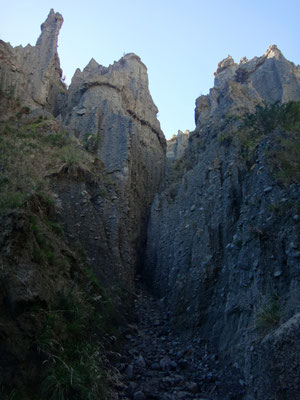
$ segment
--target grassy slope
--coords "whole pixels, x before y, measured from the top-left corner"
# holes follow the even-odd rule
[[[109,379],[109,369],[105,351],[114,339],[117,323],[117,314],[112,302],[84,259],[69,248],[64,239],[63,227],[55,219],[55,198],[50,190],[49,177],[67,174],[72,179],[98,179],[101,170],[93,155],[85,151],[81,143],[67,135],[53,118],[31,117],[27,108],[14,103],[15,117],[0,125],[0,215],[2,230],[0,238],[1,257],[0,283],[3,289],[0,301],[0,335],[3,340],[2,357],[0,388],[1,398],[8,399],[91,399],[108,398],[106,392]]]

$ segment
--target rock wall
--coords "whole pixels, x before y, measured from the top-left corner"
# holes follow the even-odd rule
[[[188,147],[182,160],[175,162],[166,179],[164,189],[154,200],[148,227],[148,235],[144,273],[147,281],[164,301],[174,324],[182,332],[210,340],[217,346],[223,358],[242,370],[248,390],[248,399],[295,399],[300,392],[299,379],[296,372],[299,368],[299,336],[297,332],[300,294],[299,258],[299,204],[300,188],[299,183],[278,184],[270,162],[270,152],[276,148],[280,130],[276,130],[262,136],[253,147],[251,156],[243,154],[243,147],[239,143],[240,127],[237,121],[245,111],[254,111],[257,104],[300,99],[299,74],[300,69],[285,59],[276,47],[272,46],[263,57],[241,62],[237,66],[230,57],[219,64],[214,87],[208,96],[201,96],[196,102],[196,131],[191,133]],[[239,68],[244,70],[240,73],[243,78],[237,78]]]
[[[31,108],[44,108],[52,113],[56,114],[58,110],[58,105],[61,101],[66,90],[65,86],[61,81],[62,72],[60,68],[59,60],[57,52],[57,41],[59,32],[63,22],[62,14],[56,13],[52,8],[46,20],[41,26],[41,34],[35,46],[28,45],[24,48],[21,46],[13,47],[8,43],[0,41],[0,60],[1,64],[0,77],[0,83],[1,97],[14,98]],[[5,118],[6,114],[3,110],[0,118]]]
[[[61,117],[64,125],[78,137],[86,143],[103,164],[107,173],[117,186],[119,194],[114,201],[120,205],[122,217],[118,214],[113,213],[111,218],[116,219],[114,227],[111,232],[113,244],[117,248],[116,237],[128,238],[120,256],[124,258],[129,251],[129,265],[137,265],[140,252],[144,245],[147,219],[153,198],[158,189],[164,173],[166,142],[156,115],[158,111],[154,104],[148,89],[147,69],[138,56],[132,54],[128,54],[107,68],[99,65],[93,58],[83,71],[77,70],[72,80],[68,93],[65,106],[62,110]],[[120,225],[116,220],[123,220],[125,228],[120,235]]]
[[[94,188],[84,187],[70,190],[64,185],[62,190],[53,186],[64,200],[65,216],[76,208],[74,204],[81,201],[81,191],[89,191],[87,198],[93,199],[87,218],[97,212],[103,217],[113,263],[121,270],[120,275],[129,277],[131,282],[139,261],[138,260],[145,241],[146,227],[150,206],[164,174],[166,142],[156,116],[158,111],[149,93],[147,69],[138,56],[132,54],[128,54],[108,68],[101,66],[92,59],[83,71],[77,70],[68,91],[61,80],[62,73],[57,52],[57,43],[59,31],[63,22],[63,17],[52,9],[47,19],[41,26],[42,32],[35,46],[28,45],[24,48],[20,46],[14,48],[4,42],[0,43],[1,76],[0,85],[2,97],[0,102],[1,118],[7,119],[16,113],[19,105],[26,106],[30,109],[43,109],[53,114],[69,133],[77,137],[84,147],[95,157],[95,162],[103,166],[108,181],[116,186],[108,196],[111,206],[103,210],[101,197]],[[88,242],[86,234],[82,234],[76,225],[83,217],[67,220],[71,232],[78,232],[79,237],[74,236],[74,240],[84,237],[89,258],[96,259],[93,251],[94,239]],[[74,193],[73,200],[65,194],[69,191]]]
[[[167,151],[166,155],[169,160],[181,159],[188,144],[189,133],[191,133],[187,130],[184,132],[178,130],[178,134],[173,136],[170,140],[167,141]]]
[[[215,119],[220,119],[231,114],[240,113],[247,111],[254,111],[255,106],[265,101],[269,103],[282,102],[286,102],[290,100],[299,100],[299,88],[300,82],[299,67],[286,59],[276,45],[271,45],[264,55],[260,57],[255,57],[248,61],[246,57],[242,58],[238,64],[229,56],[220,62],[215,73],[215,83],[208,96],[200,96],[196,101],[195,117],[196,125],[206,124]]]
[[[153,199],[164,175],[166,142],[156,117],[157,111],[148,89],[147,69],[137,55],[129,54],[108,68],[102,67],[92,60],[83,72],[77,70],[68,91],[61,81],[61,72],[57,51],[57,38],[63,20],[61,15],[51,10],[36,45],[13,48],[4,42],[0,42],[0,95],[0,170],[1,174],[0,201],[0,218],[3,228],[0,234],[0,287],[1,341],[0,352],[0,396],[31,397],[44,387],[43,383],[57,366],[59,376],[60,360],[71,374],[68,395],[72,396],[76,383],[72,382],[73,367],[67,367],[81,351],[85,352],[76,365],[81,370],[73,373],[80,378],[81,397],[103,397],[103,375],[115,376],[109,361],[104,354],[116,339],[114,335],[125,319],[130,320],[128,312],[134,293],[134,278],[145,242],[147,221]],[[67,300],[77,310],[76,315],[85,320],[79,324],[80,332],[72,329],[64,317],[49,330],[48,315],[61,316],[61,302]],[[43,334],[51,334],[51,340],[41,343]],[[53,336],[58,346],[51,349]],[[112,399],[116,398],[108,391],[105,396]],[[49,386],[45,386],[49,392],[57,390]],[[46,393],[41,396],[48,398],[52,393]],[[92,368],[87,361],[96,362]],[[88,308],[79,311],[78,305]]]

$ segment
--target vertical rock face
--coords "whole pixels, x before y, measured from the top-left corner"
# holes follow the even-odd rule
[[[183,132],[179,130],[177,135],[174,135],[171,139],[167,141],[167,151],[166,155],[169,160],[171,160],[180,159],[183,155],[185,150],[188,145],[189,131],[187,130]]]
[[[154,104],[148,89],[147,69],[138,56],[129,53],[120,60],[107,68],[99,65],[93,58],[83,71],[77,70],[72,80],[67,97],[67,104],[62,114],[64,124],[72,129],[75,135],[82,138],[92,135],[97,147],[96,151],[110,173],[118,174],[121,179],[128,177],[128,155],[135,150],[135,136],[139,137],[141,144],[148,147],[147,152],[155,157],[157,152],[157,163],[161,161],[161,152],[156,150],[165,148],[165,139],[161,130],[159,122],[156,117],[158,110]]]
[[[35,46],[28,45],[24,48],[20,46],[14,48],[4,42],[0,42],[1,77],[0,86],[3,100],[21,103],[32,109],[41,108],[51,112],[55,117],[59,115],[60,122],[81,141],[88,151],[101,160],[108,180],[116,187],[110,192],[111,200],[103,202],[95,190],[90,191],[88,197],[94,200],[89,214],[96,212],[107,231],[110,257],[103,256],[103,261],[110,259],[109,265],[114,264],[118,266],[121,275],[132,278],[145,240],[146,223],[153,198],[159,187],[164,171],[166,142],[156,116],[158,111],[149,93],[147,69],[138,56],[132,54],[128,54],[107,68],[99,65],[93,58],[83,71],[77,70],[68,91],[61,81],[61,72],[57,50],[58,35],[63,22],[63,17],[52,9],[46,20],[41,26],[41,34]],[[77,232],[80,224],[82,230],[75,239],[82,241],[83,236],[88,256],[95,260],[92,243],[85,238],[90,236],[89,230],[74,217],[71,221],[66,221],[69,225],[69,231]],[[69,215],[69,211],[76,208],[66,193],[68,185],[58,183],[56,188],[65,208],[65,215]],[[73,187],[68,191],[73,192],[73,203],[82,201],[80,193],[89,189],[78,185],[76,191]],[[5,101],[0,104],[2,119],[9,119]],[[97,218],[90,218],[94,223]]]
[[[92,397],[99,393],[104,383],[93,382],[92,373],[102,376],[98,367],[102,361],[95,353],[83,356],[78,350],[77,339],[85,349],[100,345],[93,331],[104,337],[111,336],[110,329],[116,323],[115,306],[124,317],[133,297],[134,276],[138,267],[145,242],[147,220],[152,202],[164,175],[166,142],[156,117],[157,111],[148,89],[147,68],[135,54],[129,54],[108,68],[102,67],[92,60],[83,71],[77,70],[68,91],[60,81],[61,73],[57,51],[57,38],[63,20],[61,15],[51,10],[36,45],[12,48],[8,43],[0,42],[1,79],[0,84],[0,132],[1,136],[0,159],[1,182],[0,189],[0,216],[3,229],[0,233],[0,285],[2,290],[0,296],[0,337],[6,339],[1,342],[0,372],[1,378],[0,388],[11,393],[14,384],[34,393],[52,365],[53,357],[45,368],[39,368],[47,357],[37,344],[47,323],[39,318],[31,318],[35,310],[54,310],[57,304],[60,309],[63,299],[70,302],[74,292],[80,291],[84,299],[91,299],[91,307],[99,318],[90,318],[88,311],[76,312],[89,320],[79,330],[72,330],[76,339],[74,343],[66,321],[58,323],[60,333],[52,332],[59,346],[57,358],[73,373],[65,362],[65,347],[57,336],[61,333],[74,349],[79,356],[78,366],[87,374]],[[79,372],[81,391],[83,399],[90,396]],[[95,358],[96,368],[83,365],[83,358]],[[93,289],[97,286],[102,295],[92,296]],[[76,393],[71,378],[68,393]],[[101,328],[91,328],[95,319]],[[16,204],[14,196],[20,201]],[[21,396],[27,397],[23,390]]]
[[[215,75],[215,86],[210,90],[210,94],[206,96],[201,96],[196,100],[195,119],[197,126],[208,123],[211,119],[218,119],[223,118],[227,114],[241,113],[247,111],[254,111],[255,106],[265,101],[268,103],[285,102],[292,100],[300,100],[299,96],[300,90],[300,77],[299,68],[293,63],[285,59],[280,50],[275,45],[271,45],[263,56],[254,58],[250,61],[243,57],[237,65],[230,56],[220,62]]]
[[[63,18],[59,13],[55,13],[52,8],[46,21],[41,26],[42,32],[35,46],[28,45],[25,47],[19,46],[14,48],[8,43],[0,41],[0,59],[1,63],[0,78],[0,89],[5,96],[17,98],[31,108],[42,107],[56,115],[58,106],[66,90],[60,79],[62,74],[59,63],[57,51],[57,42],[59,31],[63,22]]]
[[[129,242],[128,251],[140,252],[145,239],[146,223],[149,211],[153,198],[159,187],[164,170],[166,142],[156,115],[158,111],[152,99],[148,89],[148,82],[147,69],[138,56],[132,54],[128,54],[120,60],[107,68],[99,65],[93,58],[83,71],[77,70],[72,80],[68,93],[65,107],[62,111],[62,121],[76,136],[83,140],[102,161],[108,174],[115,182],[119,190],[119,200],[127,217],[126,229]],[[120,225],[116,224],[114,237],[117,233]],[[137,260],[131,260],[132,265],[136,264]]]
[[[289,137],[282,126],[263,133],[256,133],[254,119],[251,126],[253,137],[243,135],[243,126],[237,122],[245,111],[254,111],[257,104],[293,101],[300,101],[299,67],[286,60],[275,46],[271,46],[264,56],[248,61],[244,60],[238,65],[229,57],[218,65],[215,86],[208,96],[201,96],[196,103],[196,130],[190,134],[189,144],[181,163],[181,169],[174,168],[169,174],[162,193],[157,195],[153,204],[149,223],[145,266],[144,270],[146,278],[160,296],[164,297],[174,323],[178,328],[213,341],[218,347],[222,357],[242,368],[249,388],[249,399],[291,399],[299,396],[300,384],[297,373],[300,363],[298,334],[300,290],[299,259],[299,208],[300,188],[296,172],[289,181],[278,183],[277,175],[280,171],[273,166],[282,155],[281,137]],[[277,117],[271,114],[272,106],[267,114],[271,124]],[[297,132],[290,136],[297,147]]]

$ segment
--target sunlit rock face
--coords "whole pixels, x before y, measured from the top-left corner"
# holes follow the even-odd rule
[[[215,84],[208,96],[201,96],[196,100],[195,119],[197,127],[211,120],[223,118],[227,115],[234,115],[247,111],[253,111],[256,105],[265,101],[269,103],[281,102],[285,102],[293,100],[300,101],[300,76],[299,67],[293,63],[285,59],[280,50],[275,45],[271,45],[263,56],[254,58],[249,61],[246,57],[242,58],[238,64],[229,56],[220,62],[215,73]]]
[[[82,72],[78,69],[75,73],[70,86],[67,99],[67,104],[62,114],[65,125],[72,129],[76,136],[82,137],[89,133],[99,139],[98,154],[111,173],[118,173],[120,177],[128,175],[128,156],[130,152],[134,151],[135,139],[139,138],[143,146],[147,146],[149,156],[157,157],[154,164],[160,163],[161,151],[155,151],[166,147],[165,139],[156,116],[158,111],[152,99],[148,89],[148,82],[147,69],[138,56],[129,53],[120,60],[107,68],[99,65],[93,58]]]
[[[111,179],[115,181],[120,193],[120,197],[127,220],[126,226],[129,243],[127,251],[131,252],[134,248],[135,254],[140,253],[145,239],[147,217],[154,195],[158,189],[164,173],[166,141],[156,116],[158,111],[151,97],[148,87],[147,68],[135,54],[127,54],[118,61],[108,67],[103,67],[92,59],[83,71],[77,70],[71,82],[65,104],[60,117],[66,127],[77,137],[85,143],[92,143],[94,153],[99,157]],[[130,258],[132,265],[137,265],[139,260]],[[115,227],[115,236],[118,236],[118,223]]]
[[[187,146],[188,145],[189,131],[187,130],[184,132],[178,130],[178,134],[173,136],[170,140],[167,141],[167,151],[166,155],[169,160],[172,160],[179,159],[182,157]]]
[[[57,52],[57,43],[59,32],[63,22],[62,14],[56,13],[52,8],[46,20],[41,26],[41,34],[35,46],[28,45],[24,48],[21,46],[13,47],[8,43],[0,41],[0,56],[1,64],[0,77],[1,75],[0,86],[1,90],[5,95],[20,99],[25,104],[31,108],[42,107],[51,112],[57,114],[60,103],[66,90],[64,85],[61,81],[62,72],[60,68],[59,60]]]
[[[195,117],[197,125],[195,132],[191,132],[187,147],[180,163],[174,163],[174,168],[169,170],[164,188],[156,197],[153,204],[149,223],[144,272],[145,280],[164,301],[173,323],[182,332],[195,335],[215,343],[222,357],[242,370],[249,389],[247,399],[292,399],[299,395],[300,383],[296,372],[300,367],[298,334],[300,290],[299,259],[299,209],[300,187],[293,175],[284,182],[277,179],[280,169],[274,169],[287,134],[281,126],[268,133],[264,131],[252,147],[252,137],[245,138],[240,120],[245,112],[254,112],[257,105],[300,100],[299,68],[284,58],[276,46],[271,46],[263,56],[249,61],[245,59],[236,65],[230,57],[220,62],[215,77],[215,85],[208,96],[201,96],[196,103]],[[289,136],[297,147],[297,130]],[[265,313],[271,311],[273,322],[268,321]],[[245,154],[245,146],[252,151]]]

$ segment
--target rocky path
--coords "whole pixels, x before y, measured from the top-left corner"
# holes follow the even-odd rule
[[[174,400],[178,399],[207,400],[240,400],[244,398],[245,390],[243,381],[238,374],[236,369],[224,370],[218,356],[209,347],[207,343],[202,342],[200,338],[188,340],[177,336],[172,332],[168,323],[168,316],[163,307],[163,303],[146,292],[139,289],[135,309],[136,325],[130,325],[124,334],[125,340],[122,358],[117,366],[121,375],[121,383],[119,387],[119,399],[142,400]]]

